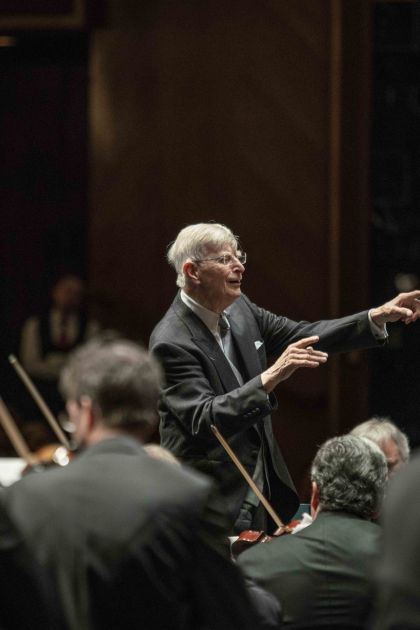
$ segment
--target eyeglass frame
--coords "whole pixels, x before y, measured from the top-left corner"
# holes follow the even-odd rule
[[[242,253],[237,255],[229,254],[223,254],[223,255],[206,259],[193,259],[193,262],[198,263],[210,261],[217,262],[225,266],[233,265],[235,258],[241,265],[245,265],[247,261],[247,256],[246,251]],[[226,259],[230,259],[227,262]]]

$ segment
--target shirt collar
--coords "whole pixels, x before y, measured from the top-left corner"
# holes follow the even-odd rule
[[[219,315],[203,306],[197,302],[182,290],[181,291],[180,296],[185,305],[191,309],[203,322],[210,331],[215,335],[219,333],[218,325],[219,321]]]

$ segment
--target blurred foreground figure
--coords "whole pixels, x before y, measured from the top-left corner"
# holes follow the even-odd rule
[[[57,610],[55,604],[55,597],[54,584],[48,580],[47,574],[36,562],[27,549],[22,538],[8,517],[0,503],[0,629],[5,630],[56,630],[63,627],[57,616]]]
[[[388,471],[389,475],[393,474],[408,462],[410,454],[410,449],[407,436],[388,418],[382,417],[374,417],[354,427],[350,433],[352,435],[368,438],[376,443],[384,453],[387,461]]]
[[[238,562],[245,574],[277,597],[283,606],[284,627],[303,630],[307,628],[364,629],[371,605],[373,567],[379,551],[380,527],[370,520],[375,517],[379,508],[387,478],[387,468],[383,453],[376,445],[368,440],[348,435],[328,440],[318,451],[311,469],[312,485],[311,508],[314,523],[292,536],[284,536],[246,551],[239,557]]]
[[[371,627],[375,630],[420,630],[420,457],[417,453],[406,467],[399,472],[390,482],[383,511],[383,521],[384,537],[382,553],[377,574],[378,582],[378,595],[374,621]]]
[[[84,449],[67,467],[29,475],[5,491],[5,504],[40,563],[49,571],[59,591],[59,600],[68,628],[73,630],[106,629],[182,630],[259,628],[239,572],[224,554],[225,548],[210,532],[211,526],[204,518],[211,485],[208,479],[146,454],[138,438],[145,440],[154,429],[158,393],[161,381],[159,365],[143,349],[128,341],[93,340],[73,353],[63,372],[60,381],[70,419],[74,423],[76,439]]]

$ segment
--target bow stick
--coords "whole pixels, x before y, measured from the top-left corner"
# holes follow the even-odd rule
[[[266,498],[262,493],[229,445],[225,439],[221,434],[215,425],[211,425],[211,429],[216,437],[231,459],[237,467],[259,499],[273,520],[279,528],[284,528],[285,526],[276,512]]]
[[[29,376],[19,362],[15,355],[11,354],[9,357],[9,361],[26,387],[33,398],[57,437],[62,445],[66,447],[70,452],[71,446],[69,442],[45,401]]]
[[[31,468],[39,463],[38,459],[32,454],[18,428],[15,421],[10,413],[1,397],[0,398],[0,423],[15,449],[17,453]]]

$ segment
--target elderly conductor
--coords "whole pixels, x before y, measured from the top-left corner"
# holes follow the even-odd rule
[[[400,320],[410,323],[420,316],[420,291],[400,295],[380,307],[342,318],[311,323],[293,321],[283,316],[278,316],[254,304],[240,291],[247,258],[231,230],[218,223],[201,223],[183,228],[169,249],[168,260],[175,269],[180,290],[168,311],[152,332],[149,346],[163,366],[166,382],[160,398],[160,428],[162,444],[191,465],[219,479],[228,476],[233,466],[213,435],[211,425],[215,425],[226,438],[259,487],[268,495],[274,507],[285,521],[292,518],[300,502],[273,434],[270,413],[278,405],[273,390],[299,368],[316,368],[327,361],[327,352],[337,352],[379,345],[386,337],[385,323]],[[264,527],[266,517],[255,496],[244,481],[227,492],[227,508],[237,531],[251,527]],[[267,358],[275,360],[268,368]]]

